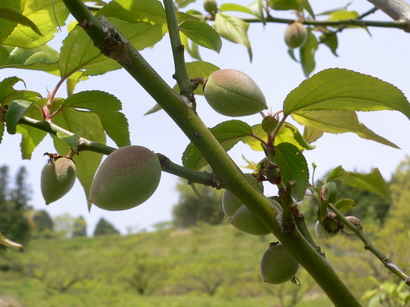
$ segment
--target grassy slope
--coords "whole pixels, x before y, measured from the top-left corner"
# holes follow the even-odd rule
[[[263,284],[258,276],[259,260],[268,243],[274,240],[272,236],[260,237],[246,235],[228,226],[201,226],[188,231],[162,231],[124,236],[105,236],[97,238],[79,238],[67,240],[38,240],[32,241],[25,252],[8,254],[13,258],[32,268],[37,274],[46,272],[48,277],[45,282],[19,273],[0,273],[0,296],[13,298],[26,307],[69,306],[139,306],[168,306],[199,306],[231,307],[266,306],[275,306],[278,302],[275,297],[276,286]],[[133,270],[136,256],[146,255],[158,264],[166,263],[167,278],[162,285],[159,281],[151,295],[140,296],[123,280],[126,275]],[[207,267],[212,267],[224,274],[224,267],[226,272],[241,271],[234,279],[226,280],[213,297],[198,289],[185,289],[196,282],[186,278],[188,272],[180,273],[179,269],[194,263],[190,268],[200,267],[200,263],[209,263]],[[94,278],[77,283],[64,294],[44,285],[44,283],[54,284],[59,281],[64,282],[65,274],[68,278],[76,272],[90,274]],[[331,306],[326,299],[315,299],[311,303],[303,302],[296,306]],[[294,289],[295,285],[290,283],[285,286]],[[198,274],[210,274],[206,269]]]

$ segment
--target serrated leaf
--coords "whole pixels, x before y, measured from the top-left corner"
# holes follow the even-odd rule
[[[22,100],[13,100],[9,105],[6,115],[6,119],[7,131],[10,134],[15,134],[16,132],[16,127],[18,123],[21,118],[26,112],[33,102],[34,101]]]
[[[110,2],[101,9],[97,14],[97,16],[114,17],[121,19],[128,22],[135,23],[140,23],[155,24],[166,23],[166,19],[165,12],[160,2],[156,0],[146,0],[142,1],[128,0],[118,0]]]
[[[0,10],[0,18],[8,19],[10,21],[29,27],[37,34],[41,36],[42,36],[42,34],[36,25],[28,18],[17,11],[12,9],[1,7]]]
[[[376,78],[349,70],[343,69],[328,69],[320,72],[310,78],[305,80],[295,89],[289,93],[284,102],[284,112],[286,116],[296,111],[319,110],[331,110],[364,111],[393,110],[399,111],[405,115],[410,119],[410,105],[403,93],[393,85]]]
[[[212,128],[209,129],[215,137],[225,150],[228,151],[243,138],[250,135],[252,133],[252,129],[247,123],[237,120],[232,120],[230,121],[223,122]],[[198,170],[207,165],[208,163],[194,144],[190,143],[186,149],[183,154],[182,161],[185,167]]]
[[[392,203],[391,193],[388,185],[377,168],[373,169],[371,173],[367,174],[363,174],[359,173],[345,171],[341,165],[330,172],[327,177],[326,181],[338,180],[342,182],[347,185],[374,193],[381,196],[387,200]]]
[[[333,110],[324,110],[320,111],[300,111],[292,113],[292,118],[299,123],[305,126],[311,127],[323,132],[334,133],[336,134],[341,133],[351,132],[356,134],[362,138],[375,141],[394,148],[399,148],[397,145],[378,135],[368,128],[358,120],[357,114],[353,111]]]
[[[295,187],[293,196],[297,201],[301,201],[304,197],[309,183],[309,172],[308,168],[307,163],[303,155],[296,146],[289,143],[280,143],[279,145],[275,146],[275,150],[273,160],[279,167],[281,171],[282,180],[285,184],[290,181],[295,181]]]
[[[300,56],[300,61],[305,76],[308,77],[312,73],[315,68],[315,54],[318,48],[318,43],[316,37],[312,32],[310,28],[307,28],[307,38],[305,43],[301,46],[299,50]]]
[[[202,46],[210,49],[215,51],[219,53],[222,46],[222,42],[220,37],[218,33],[208,24],[201,21],[186,21],[179,25],[179,29],[190,39],[194,42]]]
[[[68,97],[63,104],[63,108],[73,108],[86,109],[91,111],[98,115],[104,129],[110,138],[120,147],[131,144],[129,134],[128,123],[124,115],[120,111],[122,108],[121,102],[114,96],[106,92],[98,91],[84,91]]]
[[[38,28],[42,35],[37,34],[30,28],[21,24],[18,24],[10,35],[4,40],[3,44],[15,46],[23,48],[34,48],[43,45],[53,38],[59,27],[64,25],[69,13],[62,0],[55,0],[51,1],[47,0],[37,0],[35,1],[26,1],[22,14],[33,22]]]
[[[352,199],[346,198],[338,200],[335,204],[335,207],[341,212],[345,212],[349,210],[353,210],[355,207],[355,201]]]
[[[110,58],[104,56],[99,49],[95,47],[93,42],[80,26],[76,26],[69,34],[63,42],[61,50],[59,67],[62,77],[70,76],[74,71],[83,70],[85,75],[97,75],[121,68],[117,62]],[[111,18],[110,21],[129,41],[137,50],[141,50],[147,47],[151,47],[160,40],[166,32],[165,26],[161,24],[152,26],[144,23],[131,23],[114,18]]]
[[[288,123],[284,123],[280,129],[275,139],[274,146],[284,142],[292,144],[300,150],[311,149],[315,148],[315,146],[309,145],[307,141],[305,140],[296,127]],[[241,141],[248,145],[254,150],[257,151],[263,151],[261,144],[260,139],[267,142],[267,134],[260,123],[256,125],[252,126],[252,131],[253,135],[257,136],[259,139],[252,137],[246,137]]]
[[[32,101],[42,96],[39,93],[31,91],[25,90],[15,90],[13,86],[18,82],[24,82],[23,80],[17,77],[8,77],[0,82],[0,105],[4,106],[14,100],[28,100]]]
[[[223,13],[216,13],[215,16],[214,28],[222,37],[232,42],[237,43],[243,45],[247,48],[250,60],[252,61],[252,51],[250,43],[248,36],[248,32],[249,24],[241,19],[232,15],[227,14]]]
[[[0,43],[2,43],[12,32],[15,27],[16,27],[17,23],[9,20],[0,18],[0,30],[1,28],[0,35]],[[2,8],[6,8],[11,9],[20,13],[22,9],[22,6],[21,1],[1,1],[0,6]]]
[[[71,108],[63,108],[62,111],[53,118],[53,122],[57,125],[71,132],[76,133],[82,130],[83,132],[83,137],[102,144],[106,144],[106,138],[100,119],[95,113],[75,110]],[[89,190],[96,171],[102,159],[102,155],[98,153],[88,151],[84,151],[77,155],[73,158],[76,164],[77,176],[85,192],[87,199],[88,199]],[[65,155],[70,151],[70,146],[65,142],[54,136],[53,137],[54,145],[60,155]]]

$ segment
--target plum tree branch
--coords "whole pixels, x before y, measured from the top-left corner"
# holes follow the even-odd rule
[[[283,232],[276,218],[276,209],[272,207],[271,201],[267,198],[256,188],[248,182],[239,168],[231,159],[220,144],[192,108],[188,108],[181,96],[174,92],[171,88],[145,60],[135,48],[123,38],[116,28],[112,26],[104,19],[99,20],[104,23],[90,29],[86,24],[94,24],[100,22],[92,14],[83,12],[87,9],[82,0],[63,0],[66,5],[75,18],[80,22],[89,36],[105,55],[114,59],[127,70],[130,75],[135,79],[168,114],[200,151],[224,186],[233,192],[255,215],[286,247],[307,270],[336,306],[360,306],[360,304],[334,271],[326,259],[322,258],[296,228],[290,232]]]
[[[187,97],[190,101],[194,101],[193,90],[193,85],[189,79],[185,64],[184,51],[184,46],[181,42],[179,34],[178,23],[175,12],[174,2],[171,0],[164,0],[164,5],[166,16],[168,28],[169,35],[173,54],[175,70],[174,78],[175,78],[178,84],[180,90],[180,94]]]
[[[199,183],[204,185],[213,187],[218,189],[222,188],[221,183],[213,173],[192,170],[174,163],[167,157],[159,153],[156,153],[161,164],[162,171],[178,176],[187,180],[191,183]],[[70,136],[75,134],[48,121],[41,121],[25,116],[20,119],[19,123],[33,127],[49,133],[55,135],[60,132]],[[91,151],[107,155],[108,155],[117,149],[97,142],[94,142],[81,137],[78,142],[78,151]],[[1,240],[1,233],[0,238]]]
[[[364,248],[372,253],[383,263],[386,268],[406,282],[407,285],[410,286],[410,277],[397,265],[390,260],[385,254],[378,250],[366,236],[361,228],[357,227],[352,223],[348,220],[346,218],[332,203],[327,204],[331,210],[337,215],[339,221],[340,221],[352,231],[357,235],[364,244]]]
[[[381,10],[389,16],[394,20],[395,20],[398,25],[404,23],[407,27],[403,28],[406,32],[410,32],[410,5],[402,0],[367,0],[370,2],[376,7]]]

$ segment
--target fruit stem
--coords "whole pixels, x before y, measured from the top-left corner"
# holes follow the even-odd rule
[[[357,227],[352,223],[338,210],[334,204],[330,203],[329,202],[328,206],[336,215],[339,221],[341,222],[357,235],[364,244],[366,250],[368,250],[372,253],[383,263],[386,268],[406,282],[407,285],[410,286],[410,278],[399,266],[394,263],[383,253],[375,247],[372,243],[367,237],[361,228]]]

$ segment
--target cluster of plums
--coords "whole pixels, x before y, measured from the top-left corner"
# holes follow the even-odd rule
[[[119,148],[110,154],[103,162],[97,171],[91,186],[89,196],[89,201],[102,209],[116,211],[130,209],[144,202],[154,193],[158,186],[161,175],[161,166],[158,157],[150,150],[141,146],[130,145]],[[76,176],[76,171],[74,162],[70,158],[64,157],[50,157],[50,159],[43,169],[41,176],[41,190],[47,205],[61,198],[71,189],[74,184]]]
[[[260,267],[261,276],[264,282],[275,284],[279,284],[291,280],[297,272],[299,267],[299,263],[289,251],[280,243],[273,243],[269,247],[262,256]],[[271,233],[268,229],[233,193],[228,190],[225,190],[222,197],[222,206],[225,216],[235,228],[249,234],[256,235],[265,235]],[[263,184],[256,179],[252,174],[244,174],[247,181],[263,193]],[[276,201],[272,200],[272,205],[280,211],[280,206]],[[280,214],[276,217],[280,220]]]

